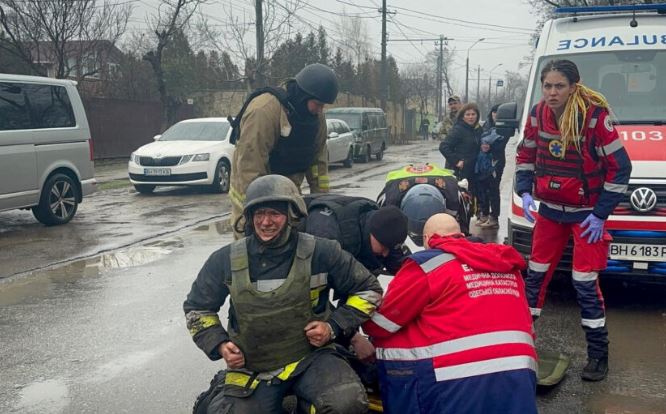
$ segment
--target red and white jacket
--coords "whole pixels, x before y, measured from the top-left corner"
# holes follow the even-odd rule
[[[387,361],[405,361],[432,360],[437,382],[487,374],[523,369],[537,370],[532,321],[524,294],[525,289],[520,270],[525,268],[525,262],[514,248],[505,245],[473,243],[460,236],[439,237],[435,235],[429,242],[431,249],[416,253],[406,260],[401,269],[390,283],[382,304],[371,320],[363,324],[364,331],[372,337],[377,350],[377,359]]]

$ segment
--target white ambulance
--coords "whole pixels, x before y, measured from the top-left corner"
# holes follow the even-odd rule
[[[577,63],[583,84],[604,94],[610,104],[616,119],[616,127],[632,161],[633,170],[629,188],[624,199],[607,221],[607,228],[613,237],[606,275],[633,281],[666,283],[666,4],[647,5],[562,8],[556,11],[568,15],[545,23],[537,46],[521,120],[516,124],[510,121],[511,116],[500,116],[507,121],[497,123],[510,127],[517,126],[519,130],[518,142],[522,137],[522,129],[531,109],[541,98],[540,72],[547,62],[554,59],[567,59]],[[514,192],[509,213],[508,239],[511,244],[527,257],[530,253],[532,226],[523,216],[521,199]],[[571,242],[560,263],[561,269],[570,269],[572,256]]]

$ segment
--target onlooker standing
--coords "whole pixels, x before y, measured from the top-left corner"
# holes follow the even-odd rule
[[[449,110],[448,116],[444,120],[438,132],[442,138],[445,138],[451,131],[455,123],[458,112],[462,106],[460,97],[456,95],[452,95],[452,96],[448,98],[447,102]]]
[[[468,103],[461,108],[457,115],[455,124],[448,135],[440,144],[439,149],[446,160],[446,168],[455,170],[459,179],[468,179],[470,191],[475,195],[475,176],[474,172],[476,160],[480,146],[480,137],[482,133],[482,129],[479,124],[479,110],[477,105],[473,103]]]
[[[506,162],[505,150],[510,136],[505,137],[501,135],[501,139],[497,140],[495,145],[491,148],[493,156],[496,161],[495,169],[498,186],[501,181]],[[491,109],[486,121],[483,126],[484,133],[493,129],[494,129],[498,110],[500,104],[496,104]]]
[[[420,127],[420,131],[423,137],[423,140],[428,140],[429,130],[430,124],[429,120],[425,117],[423,117],[421,123]]]
[[[502,145],[501,141],[506,139],[499,135],[493,128],[483,134],[481,138],[481,144],[475,167],[476,185],[476,194],[478,199],[481,212],[480,218],[476,223],[479,227],[488,228],[496,228],[500,226],[498,221],[500,210],[500,184],[497,172],[496,146]]]

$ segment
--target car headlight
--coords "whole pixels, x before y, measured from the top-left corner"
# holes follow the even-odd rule
[[[183,156],[182,156],[180,161],[179,164],[180,165],[184,164],[188,162],[192,159],[193,155],[185,155]]]
[[[210,154],[208,153],[200,153],[202,154],[197,154],[193,156],[192,161],[209,161],[210,157]]]
[[[135,163],[135,164],[140,165],[140,156],[138,155],[134,152],[132,152],[130,156],[130,160]]]

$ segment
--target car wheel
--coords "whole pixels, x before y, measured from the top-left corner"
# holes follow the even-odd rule
[[[216,176],[213,182],[210,187],[213,192],[218,193],[227,193],[230,188],[230,173],[231,169],[227,161],[223,160],[219,160],[217,164],[215,171]]]
[[[367,146],[366,151],[359,156],[359,162],[364,163],[368,163],[370,160],[371,155],[370,150],[370,146]]]
[[[79,192],[78,187],[72,178],[62,173],[58,173],[50,177],[45,183],[40,197],[40,201],[38,205],[32,208],[33,214],[38,221],[48,226],[64,224],[70,221],[74,216],[78,208]]]
[[[142,194],[149,194],[153,192],[156,186],[157,185],[141,184],[134,184],[136,191]]]
[[[377,161],[379,161],[383,159],[384,151],[384,146],[382,143],[382,146],[380,150],[375,155]]]
[[[353,165],[354,160],[353,147],[350,147],[347,158],[343,161],[343,166],[346,168],[351,168]]]

